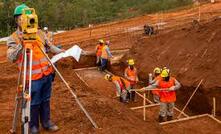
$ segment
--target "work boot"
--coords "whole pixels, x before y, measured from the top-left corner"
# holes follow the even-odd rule
[[[30,134],[39,134],[40,133],[38,128],[34,126],[35,127],[30,128]]]
[[[43,126],[44,129],[48,131],[55,132],[59,130],[59,127],[50,121],[47,123],[47,126]]]
[[[120,98],[120,102],[124,103],[128,103],[130,101],[127,99],[122,98],[124,97],[118,97]]]
[[[40,106],[40,117],[42,126],[45,130],[54,132],[59,130],[58,126],[57,126],[53,123],[50,121],[50,101],[45,101],[47,102],[43,102]]]
[[[159,123],[164,122],[165,122],[165,118],[163,116],[159,115],[158,121]]]
[[[169,121],[173,120],[173,116],[167,116],[167,121]]]

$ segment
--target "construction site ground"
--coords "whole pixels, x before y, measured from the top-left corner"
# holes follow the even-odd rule
[[[199,19],[199,9],[195,6],[190,9],[188,9],[160,14],[155,14],[137,17],[128,20],[95,26],[92,28],[82,28],[56,35],[55,40],[55,44],[61,44],[66,48],[78,43],[81,48],[90,51],[94,50],[97,39],[103,37],[111,40],[111,50],[119,50],[130,49],[119,62],[121,63],[111,66],[108,70],[115,74],[123,75],[123,71],[126,66],[126,60],[130,57],[135,59],[140,80],[144,82],[138,86],[146,86],[148,73],[152,72],[153,68],[157,66],[161,67],[166,66],[170,68],[172,73],[182,84],[182,88],[177,91],[177,100],[176,104],[179,109],[182,109],[184,105],[201,79],[203,79],[203,83],[193,98],[185,111],[188,115],[195,116],[201,114],[211,114],[212,108],[212,97],[216,97],[216,117],[221,120],[221,91],[220,87],[221,83],[221,73],[220,68],[221,64],[220,60],[221,56],[220,52],[221,26],[220,12],[221,2],[213,4],[204,4],[200,9],[201,14],[200,19],[200,23],[192,23],[194,19]],[[60,128],[59,134],[74,133],[108,133],[106,134],[121,133],[125,134],[132,133],[175,133],[212,133],[217,134],[221,132],[221,127],[220,123],[208,117],[198,118],[169,124],[165,125],[161,125],[156,121],[158,110],[146,108],[147,121],[143,121],[143,116],[142,109],[138,110],[130,110],[131,107],[143,106],[143,100],[139,97],[138,102],[126,104],[121,104],[116,97],[114,85],[102,79],[104,74],[96,70],[95,71],[87,70],[84,72],[74,69],[89,67],[94,67],[95,60],[95,56],[91,55],[89,56],[83,56],[78,63],[70,58],[62,59],[58,64],[58,68],[71,87],[97,124],[100,129],[94,129],[89,121],[80,109],[73,98],[60,79],[56,77],[53,87],[53,93],[51,101],[51,107],[52,119]],[[7,47],[4,45],[0,45],[0,58],[1,62],[0,67],[0,118],[0,133],[8,133],[11,127],[13,113],[15,101],[16,87],[18,71],[16,65],[5,61],[7,56],[5,56]],[[160,29],[157,34],[150,37],[143,35],[142,26],[147,23],[155,24],[163,21],[166,25],[160,25]]]

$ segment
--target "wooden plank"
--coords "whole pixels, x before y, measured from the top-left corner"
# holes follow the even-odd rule
[[[221,121],[213,116],[212,115],[208,115],[208,116],[220,124],[221,124]]]
[[[88,87],[89,87],[89,86],[85,80],[83,80],[83,79],[76,71],[75,73],[80,80]]]
[[[135,110],[140,109],[145,107],[146,108],[158,106],[161,104],[149,104],[151,105],[147,105],[135,107],[131,107],[130,109]]]
[[[210,116],[207,114],[201,114],[203,115],[192,116],[185,118],[178,119],[170,121],[160,123],[160,125],[164,125],[173,123],[180,122],[188,120],[190,120],[203,117]]]
[[[88,67],[86,68],[82,68],[74,69],[74,71],[79,71],[86,70],[90,70],[97,69],[97,67]]]
[[[139,96],[144,99],[151,104],[153,104],[153,102],[152,102],[148,99],[147,98],[143,98],[143,97],[144,96],[139,93],[135,91],[135,93]]]

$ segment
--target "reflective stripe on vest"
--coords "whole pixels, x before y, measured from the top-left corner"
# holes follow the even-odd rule
[[[32,66],[40,64],[42,62],[47,62],[47,58],[45,57],[40,59],[38,60],[40,61],[32,61],[32,65],[34,65]],[[21,68],[22,67],[22,63],[18,63],[18,67]]]
[[[163,102],[168,103],[175,102],[176,100],[176,92],[174,91],[160,91],[160,101]],[[164,88],[169,88],[175,85],[175,80],[174,78],[170,78],[170,79],[169,81],[165,81],[161,80],[159,82],[159,88],[166,89]]]
[[[103,45],[101,46],[102,45],[97,45],[96,49],[97,53],[96,51],[96,56],[101,56],[102,54],[102,50],[104,46]]]
[[[160,94],[159,88],[156,88],[156,90],[152,90],[152,94],[154,94],[158,96],[160,96],[159,92]],[[156,77],[155,76],[154,81],[160,81],[162,79],[160,75]]]
[[[101,58],[106,59],[108,59],[108,54],[106,50],[107,49],[107,45],[105,45],[104,47],[103,45],[102,51]]]
[[[47,66],[44,67],[40,69],[38,69],[32,70],[32,74],[37,74],[45,71],[48,70],[49,67]]]
[[[32,69],[32,80],[36,80],[42,78],[45,74],[45,76],[49,75],[52,71],[52,67],[50,66],[48,61],[47,60],[47,59],[41,51],[39,47],[44,48],[43,43],[44,39],[42,39],[42,38],[39,34],[42,32],[38,31],[37,35],[37,39],[35,43],[37,43],[38,44],[34,44],[39,46],[34,46],[32,50],[33,50],[33,54]],[[18,68],[21,69],[22,69],[22,62],[21,62],[23,58],[23,57],[24,56],[20,55],[17,62],[18,64]],[[13,38],[16,42],[16,44],[19,44],[18,39],[19,41],[18,36],[16,32],[14,32],[11,37],[13,37]]]
[[[128,88],[130,87],[130,85],[129,81],[125,80],[127,79],[121,78],[123,82],[124,82],[125,86],[126,89],[125,89],[124,88],[124,86],[120,79],[120,77],[116,76],[113,76],[112,79],[113,81],[117,81],[117,82],[120,86],[122,92],[122,90],[126,90]]]
[[[127,68],[126,69],[126,73],[129,78],[133,80],[133,81],[130,80],[131,85],[132,84],[136,84],[136,80],[137,74],[136,69],[135,67],[132,71],[129,67]]]

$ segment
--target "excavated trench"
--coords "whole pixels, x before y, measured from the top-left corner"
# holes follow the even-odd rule
[[[212,133],[210,132],[218,133],[220,130],[220,124],[204,113],[211,113],[211,109],[208,98],[204,95],[202,86],[200,87],[197,94],[189,105],[186,111],[187,114],[193,116],[189,119],[185,118],[185,116],[181,116],[180,121],[168,123],[169,124],[162,125],[163,131],[167,133],[171,133],[175,131],[179,134],[186,133]],[[90,62],[90,65],[94,63],[93,62],[85,60],[84,63],[79,63],[85,66],[83,66],[74,68],[73,72],[75,72],[82,81],[89,87],[104,97],[114,100],[118,101],[115,97],[115,88],[113,84],[107,81],[105,81],[103,77],[105,73],[99,71],[93,66],[86,65],[84,64]],[[183,86],[177,93],[178,98],[177,105],[180,109],[182,108],[195,88],[195,86],[191,87],[187,87]],[[153,104],[147,103],[148,107],[146,109],[146,122],[155,122],[158,116],[159,106],[158,104]],[[122,70],[124,70],[125,65],[122,61],[120,64],[116,64],[111,66],[112,67],[108,69],[115,74],[122,75]],[[138,96],[137,98],[137,102],[125,105],[129,108],[133,107],[142,106],[143,99]],[[134,109],[134,114],[137,114],[140,119],[142,119],[143,109]],[[175,110],[175,117],[179,116],[179,112]],[[194,115],[201,115],[195,118]],[[152,100],[152,95],[148,99]],[[143,86],[143,84],[139,84],[139,86]],[[201,124],[200,126],[197,124]],[[84,61],[79,61],[82,62]]]
[[[221,111],[220,113],[221,107],[217,104],[221,104],[221,100],[219,94],[221,93],[218,89],[220,88],[212,89],[206,89],[202,86],[200,86],[196,93],[187,107],[185,111],[188,115],[192,115],[207,114],[205,113],[211,114],[213,109],[213,106],[212,97],[216,97],[216,103],[217,103],[216,107],[217,109],[216,114],[219,119],[221,119]],[[77,62],[73,59],[69,58],[67,59],[63,59],[63,61],[59,62],[59,68],[64,68],[62,69],[69,68],[75,69],[88,68],[95,67],[95,65],[96,57],[92,55],[88,56],[82,56],[82,57],[79,62]],[[195,89],[197,85],[189,86],[182,85],[181,90],[180,88],[177,92],[177,98],[176,106],[180,109],[182,109],[191,95]],[[110,65],[110,62],[109,65],[108,70],[113,73],[117,75],[123,76],[124,69],[126,68],[126,63],[124,62],[125,56],[118,64]],[[139,74],[137,75],[141,76],[140,79],[142,82],[138,84],[138,87],[142,87],[147,85],[147,76],[146,78],[142,78],[143,74],[141,74],[143,70],[139,70]],[[140,104],[142,104],[142,99],[138,99]],[[150,93],[150,98],[149,98],[152,102],[152,97]]]
[[[218,42],[219,38],[220,40],[221,30],[216,28],[221,26],[221,20],[218,19],[206,24],[200,25],[199,29],[191,26],[181,29],[175,30],[170,32],[162,33],[149,38],[143,35],[139,34],[134,35],[134,33],[128,33],[127,35],[121,34],[111,37],[113,44],[111,44],[111,50],[116,49],[130,48],[129,53],[126,53],[119,63],[114,65],[109,66],[108,70],[113,73],[122,76],[125,68],[127,67],[126,62],[127,58],[134,58],[136,62],[136,66],[138,69],[138,73],[140,80],[144,82],[139,84],[139,86],[146,86],[148,78],[148,73],[152,72],[153,68],[157,66],[168,66],[176,77],[182,84],[182,88],[177,91],[177,101],[176,106],[182,109],[193,92],[200,80],[204,77],[204,81],[192,99],[187,108],[186,112],[191,115],[203,114],[207,113],[211,114],[213,107],[213,97],[216,97],[216,114],[218,119],[221,119],[221,98],[221,91],[218,79],[220,78],[221,74],[219,67],[220,63],[221,62],[213,63],[213,60],[216,60],[219,56],[220,45]],[[65,59],[59,64],[63,67],[71,65],[73,69],[89,67],[94,67],[96,59],[93,55],[88,56],[82,56],[78,64],[75,60]],[[84,50],[93,50],[94,46],[90,44],[97,44],[95,39],[80,43]],[[214,82],[216,86],[210,86],[211,82]],[[216,75],[215,76],[211,75],[215,71]],[[125,41],[122,43],[121,38]],[[209,47],[208,44],[212,44]]]

